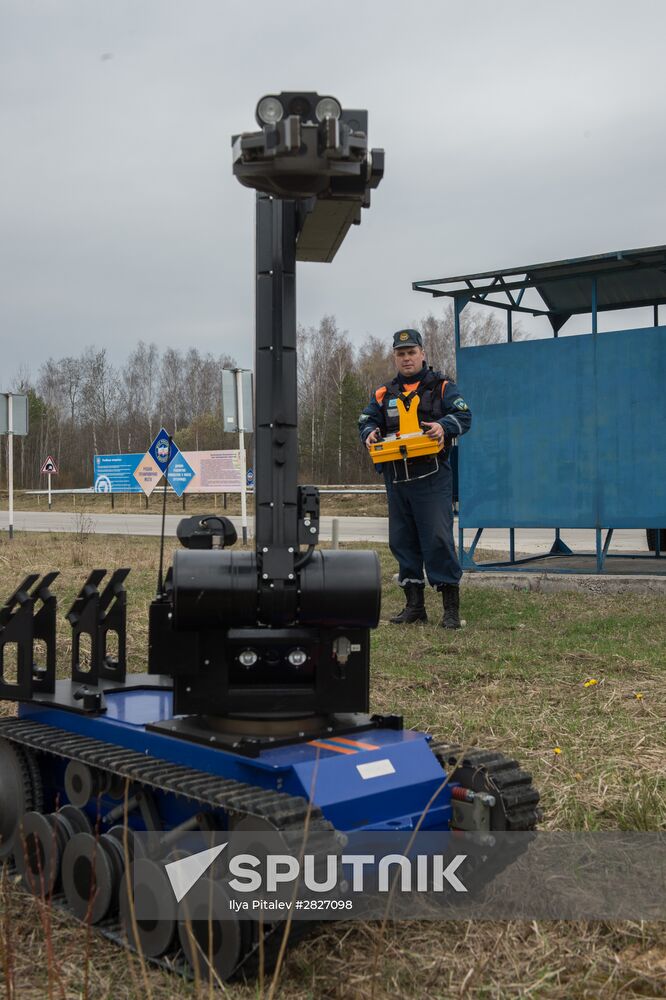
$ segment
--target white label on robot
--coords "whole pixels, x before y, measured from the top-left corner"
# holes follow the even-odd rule
[[[395,773],[395,769],[392,763],[388,758],[382,760],[374,761],[357,765],[357,770],[363,779],[368,779]]]

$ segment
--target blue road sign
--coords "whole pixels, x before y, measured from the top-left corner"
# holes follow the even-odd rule
[[[173,440],[170,441],[170,434],[162,427],[149,447],[148,452],[165,475],[174,492],[180,497],[190,482],[195,477],[195,472],[186,460]]]
[[[94,456],[94,492],[99,493],[138,493],[142,492],[141,488],[134,477],[135,470],[144,456],[140,453],[100,455]]]
[[[254,486],[254,472],[252,468],[248,468],[246,474],[246,480],[247,486]]]
[[[180,453],[180,451],[172,439],[170,447],[169,442],[170,434],[162,427],[149,447],[148,452],[153,458],[162,471],[166,473],[167,464],[171,465]]]
[[[179,498],[183,493],[196,474],[179,450],[177,456],[170,461],[166,476],[169,483]]]

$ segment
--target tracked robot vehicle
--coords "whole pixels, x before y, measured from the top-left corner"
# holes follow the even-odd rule
[[[235,530],[224,518],[187,518],[178,529],[181,543],[150,607],[148,672],[126,673],[126,569],[116,570],[102,590],[105,570],[92,571],[67,615],[72,628],[71,678],[57,678],[55,573],[27,577],[0,610],[0,698],[18,702],[17,716],[0,719],[0,860],[15,864],[28,888],[59,900],[77,915],[160,961],[195,960],[178,910],[165,905],[163,920],[131,921],[124,859],[134,831],[152,831],[161,838],[188,829],[299,831],[304,826],[337,844],[348,831],[415,830],[531,830],[536,825],[538,796],[529,775],[500,753],[437,745],[424,733],[403,728],[401,717],[369,714],[370,637],[380,615],[380,572],[375,552],[319,550],[319,499],[316,489],[297,485],[296,260],[331,261],[352,224],[357,224],[384,172],[384,151],[368,148],[367,112],[343,109],[336,100],[309,92],[264,97],[255,110],[259,129],[233,138],[233,172],[241,183],[256,190],[256,550],[234,550]],[[260,954],[268,963],[279,926],[237,919],[200,931],[218,977],[253,974]],[[135,856],[134,889],[162,899],[169,890],[162,870],[147,858]],[[5,668],[12,645],[17,667],[15,677]]]

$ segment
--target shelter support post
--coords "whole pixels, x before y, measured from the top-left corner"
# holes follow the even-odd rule
[[[597,573],[603,573],[605,561],[613,535],[614,528],[609,528],[607,532],[606,537],[602,545],[602,528],[596,528],[596,549]]]
[[[555,528],[555,538],[549,554],[571,554],[572,550],[565,544],[561,538],[561,528]]]
[[[459,350],[461,346],[461,321],[460,319],[462,311],[471,299],[471,295],[464,294],[455,297],[454,304],[454,326],[456,350]]]
[[[482,528],[477,529],[472,543],[468,551],[464,550],[463,537],[463,529],[460,527],[460,551],[462,555],[462,564],[463,568],[472,569],[476,567],[474,560],[474,553],[481,536],[484,529]]]

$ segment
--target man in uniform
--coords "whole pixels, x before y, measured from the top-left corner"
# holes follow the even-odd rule
[[[393,334],[393,353],[398,374],[393,380],[377,389],[359,419],[360,437],[368,448],[386,435],[399,431],[398,397],[408,403],[415,394],[419,396],[418,411],[419,422],[426,434],[440,445],[439,453],[377,465],[384,474],[389,511],[389,546],[399,565],[399,584],[405,590],[406,607],[390,621],[397,624],[426,622],[424,565],[427,579],[443,596],[443,617],[440,624],[447,629],[459,629],[459,582],[462,575],[453,540],[452,472],[448,457],[452,440],[468,431],[471,425],[471,412],[454,382],[427,366],[420,332],[406,328]]]

